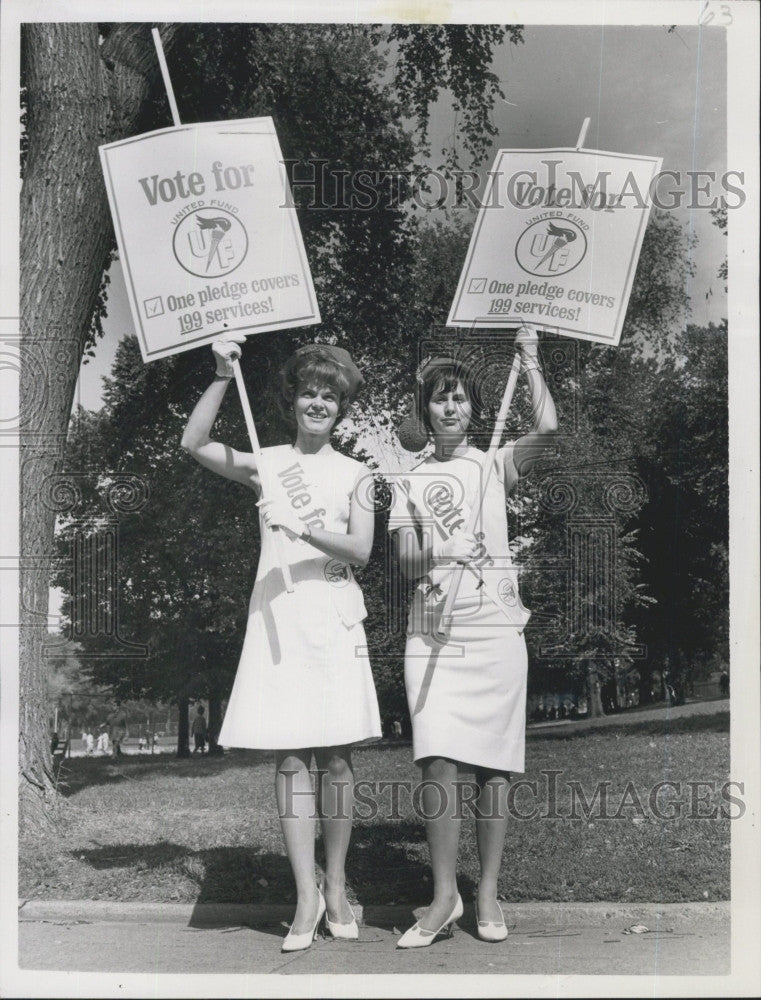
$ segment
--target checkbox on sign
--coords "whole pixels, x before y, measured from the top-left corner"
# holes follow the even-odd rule
[[[468,294],[478,294],[483,293],[486,289],[486,278],[472,278],[469,283],[468,290]]]
[[[145,313],[147,318],[152,318],[160,316],[164,314],[163,302],[161,296],[158,296],[144,300],[144,305]]]

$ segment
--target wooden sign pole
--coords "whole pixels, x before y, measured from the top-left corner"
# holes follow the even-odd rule
[[[521,361],[520,352],[516,352],[497,416],[488,451],[485,458],[479,502],[474,506],[465,529],[466,533],[473,534],[477,528],[490,479],[496,459],[496,455],[504,429],[508,413],[521,369]],[[446,596],[441,618],[436,633],[441,637],[445,635],[451,623],[452,612],[466,567],[462,562],[456,568]]]

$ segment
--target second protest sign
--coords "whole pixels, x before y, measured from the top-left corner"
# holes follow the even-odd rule
[[[583,339],[618,345],[651,203],[649,190],[661,164],[661,159],[597,151],[559,149],[551,150],[500,150],[492,168],[447,325],[486,328],[527,323]]]

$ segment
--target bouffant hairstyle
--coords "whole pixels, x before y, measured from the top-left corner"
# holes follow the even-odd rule
[[[427,363],[421,375],[421,381],[418,388],[418,411],[419,417],[428,434],[432,433],[428,409],[431,400],[435,393],[440,391],[449,392],[454,391],[460,383],[472,407],[472,415],[471,422],[480,422],[483,418],[485,408],[472,370],[467,363],[449,358]]]
[[[292,354],[281,371],[281,383],[280,404],[282,412],[288,422],[294,423],[293,404],[300,387],[329,388],[337,394],[339,399],[336,425],[345,416],[352,402],[350,381],[342,365],[336,362],[327,351],[321,351],[317,348],[308,352]]]

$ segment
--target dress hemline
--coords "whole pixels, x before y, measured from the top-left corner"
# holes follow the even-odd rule
[[[382,740],[384,736],[380,734],[366,737],[360,737],[346,741],[335,741],[328,743],[311,743],[307,742],[303,744],[290,742],[281,746],[269,745],[259,745],[243,744],[239,742],[231,742],[227,743],[222,740],[219,741],[219,745],[226,749],[238,749],[255,750],[263,752],[275,752],[285,750],[312,749],[312,750],[343,746],[352,747],[360,747],[373,744]]]

